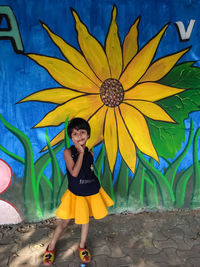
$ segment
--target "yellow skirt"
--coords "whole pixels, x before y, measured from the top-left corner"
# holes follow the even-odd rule
[[[89,217],[92,216],[96,219],[101,219],[105,217],[108,213],[107,208],[111,206],[115,203],[113,201],[104,190],[102,187],[101,187],[98,193],[90,196],[78,196],[72,193],[71,191],[67,190],[64,194],[61,199],[61,203],[56,212],[56,216],[62,219],[75,219],[75,223],[78,224],[87,224],[89,221]]]

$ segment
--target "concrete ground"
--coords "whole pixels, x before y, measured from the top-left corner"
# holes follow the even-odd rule
[[[195,211],[161,212],[149,213],[145,212],[137,214],[130,214],[110,215],[101,220],[97,220],[91,219],[88,240],[88,246],[92,254],[92,262],[85,266],[96,267],[115,267],[119,266],[124,267],[144,267],[159,266],[163,267],[172,266],[200,266],[200,210]],[[25,223],[17,225],[7,226],[0,226],[0,267],[21,267],[42,266],[42,256],[55,227],[57,223],[56,219],[49,220],[32,224]],[[77,250],[80,234],[80,225],[71,224],[57,244],[56,251],[56,258],[53,266],[60,267],[76,267],[81,266]]]

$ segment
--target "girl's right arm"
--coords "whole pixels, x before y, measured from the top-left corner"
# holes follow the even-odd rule
[[[83,152],[79,152],[78,158],[75,164],[72,158],[71,153],[70,147],[69,149],[65,149],[64,152],[64,157],[66,165],[67,168],[70,173],[73,177],[77,177],[80,171],[82,165],[84,153],[84,150]]]

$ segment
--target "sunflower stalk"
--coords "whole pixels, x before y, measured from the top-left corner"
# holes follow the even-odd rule
[[[174,182],[175,176],[177,172],[177,170],[180,164],[184,158],[188,151],[192,143],[194,130],[194,124],[192,120],[190,120],[190,132],[188,140],[184,150],[183,151],[174,161],[170,164],[169,165],[165,171],[164,175],[168,180],[173,189],[174,186]]]
[[[146,176],[149,174],[147,172],[144,177],[145,183],[144,187],[145,189],[145,194],[146,192],[145,196],[146,202],[148,208],[153,209],[157,208],[159,203],[157,193],[158,195],[157,189],[157,185],[154,179],[153,178],[153,182],[150,177]]]
[[[114,190],[113,192],[112,176],[109,165],[107,157],[105,155],[104,162],[104,168],[103,175],[101,180],[101,184],[104,189],[112,199],[114,201],[115,201]]]
[[[200,128],[198,128],[196,132],[194,137],[193,148],[193,167],[194,177],[193,175],[194,182],[193,189],[193,193],[191,201],[191,206],[194,208],[196,208],[200,206],[200,166],[198,158],[198,141],[200,133]]]
[[[175,199],[173,191],[168,181],[165,176],[161,173],[153,166],[152,166],[150,162],[148,162],[140,151],[137,151],[138,158],[140,159],[145,168],[149,171],[149,174],[153,180],[154,178],[158,186],[162,199],[162,203],[164,207],[173,207],[173,206]]]
[[[105,146],[103,142],[101,149],[97,158],[94,164],[94,169],[95,173],[98,178],[101,184],[102,172],[102,166],[104,161],[105,155]]]
[[[175,188],[175,201],[176,199],[175,206],[177,208],[183,208],[185,203],[186,190],[188,185],[189,180],[190,180],[193,173],[193,166],[189,166],[178,179]]]
[[[61,175],[58,162],[55,154],[51,146],[48,135],[47,130],[46,128],[46,140],[50,155],[52,164],[52,187],[53,185],[52,196],[51,202],[52,204],[51,209],[54,210],[57,206],[58,204],[57,197],[61,183]]]
[[[119,171],[118,176],[116,183],[114,187],[115,195],[115,207],[121,208],[127,210],[128,206],[128,193],[129,179],[129,175],[128,177],[129,170],[126,164],[122,158]]]
[[[147,205],[150,209],[154,209],[154,208],[158,207],[159,202],[158,199],[158,194],[157,185],[154,177],[149,172],[147,168],[145,171],[144,181],[145,179],[145,187],[144,185],[145,191],[145,197]],[[149,161],[149,163],[152,165],[150,166],[154,166],[154,159],[150,158]]]
[[[143,208],[144,202],[144,177],[145,169],[140,159],[138,161],[138,165],[136,171],[136,172],[129,186],[128,195],[128,203],[129,209],[131,206],[134,210],[135,209]]]

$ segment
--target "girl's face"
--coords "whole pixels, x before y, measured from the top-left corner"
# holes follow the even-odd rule
[[[89,137],[88,132],[87,134],[87,130],[83,129],[78,129],[80,130],[74,129],[73,129],[71,134],[71,138],[73,142],[74,143],[78,143],[82,146],[84,146],[86,143]]]

